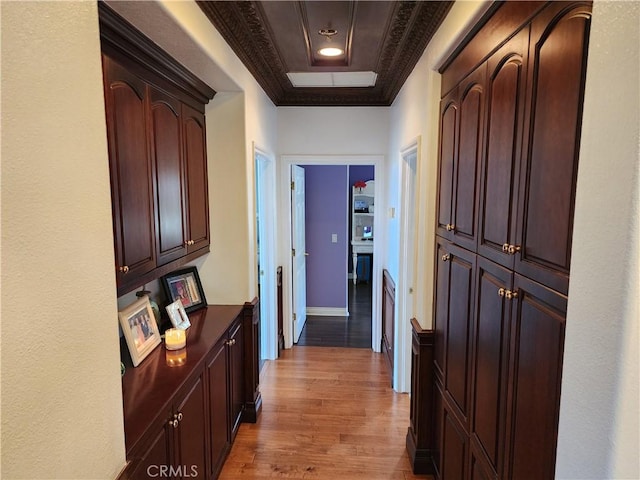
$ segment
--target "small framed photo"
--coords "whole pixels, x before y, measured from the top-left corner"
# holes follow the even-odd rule
[[[188,317],[184,307],[180,299],[179,299],[174,302],[168,305],[167,305],[166,309],[170,320],[174,328],[182,330],[187,330],[191,325]]]
[[[206,306],[206,300],[199,276],[196,267],[190,267],[185,269],[173,272],[162,277],[162,283],[167,298],[170,303],[180,300],[186,312],[190,312]]]
[[[151,305],[148,297],[144,296],[119,312],[119,319],[124,334],[134,367],[138,366],[151,352],[155,347],[161,343],[161,338]]]

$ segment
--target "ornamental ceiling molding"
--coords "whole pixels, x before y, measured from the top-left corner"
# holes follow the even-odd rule
[[[353,88],[293,87],[288,78],[285,64],[278,51],[260,2],[250,1],[207,1],[197,0],[198,4],[207,17],[262,87],[276,106],[390,106],[451,7],[452,2],[437,1],[396,1],[384,40],[376,72],[378,76],[376,86],[367,88]]]

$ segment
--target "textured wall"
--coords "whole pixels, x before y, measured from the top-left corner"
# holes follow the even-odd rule
[[[345,267],[349,237],[347,230],[347,220],[349,212],[348,199],[347,166],[307,165],[305,169],[305,200],[306,204],[305,219],[306,250],[310,254],[307,258],[307,307],[347,308],[347,279]],[[338,243],[332,243],[331,234],[337,234]]]
[[[24,478],[107,479],[114,478],[125,463],[111,209],[97,11],[96,2],[2,2],[2,350],[2,479]]]
[[[639,205],[640,59],[640,2],[605,2],[595,1],[588,56],[584,111],[577,189],[562,389],[556,477],[564,479],[640,479],[639,404],[639,313],[638,254],[640,243],[638,233],[640,217]]]

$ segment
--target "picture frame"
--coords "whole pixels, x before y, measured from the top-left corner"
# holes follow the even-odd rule
[[[196,266],[183,269],[173,272],[162,277],[161,282],[168,302],[172,303],[179,299],[187,313],[203,308],[207,305],[205,296]]]
[[[191,325],[185,309],[180,299],[179,299],[174,302],[166,306],[166,310],[173,327],[182,330],[187,330]]]
[[[144,296],[118,312],[119,320],[132,360],[133,366],[136,367],[161,343],[161,338],[152,308],[148,297]]]

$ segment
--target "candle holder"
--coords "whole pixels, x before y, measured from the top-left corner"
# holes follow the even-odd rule
[[[187,352],[186,348],[183,348],[179,350],[166,350],[165,355],[166,360],[166,364],[170,367],[174,367],[181,366],[186,364],[187,356]]]
[[[180,350],[186,346],[186,331],[174,328],[172,328],[165,331],[165,348],[168,350]]]

